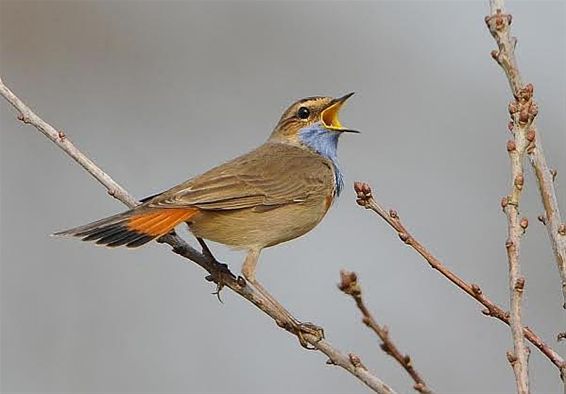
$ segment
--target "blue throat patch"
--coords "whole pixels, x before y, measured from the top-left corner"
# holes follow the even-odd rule
[[[337,157],[337,148],[340,132],[326,129],[320,121],[310,126],[304,128],[299,131],[299,138],[301,142],[322,156],[330,160],[333,163],[336,188],[335,192],[337,196],[341,193],[344,184],[343,179],[343,175],[340,169]]]

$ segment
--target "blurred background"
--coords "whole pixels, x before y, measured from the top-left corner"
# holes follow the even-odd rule
[[[369,181],[383,205],[396,208],[410,230],[457,274],[479,285],[495,301],[507,309],[506,221],[498,204],[509,189],[509,163],[506,151],[509,91],[506,79],[488,53],[496,46],[484,24],[488,2],[259,2],[1,1],[0,6],[0,71],[5,82],[44,119],[65,132],[81,149],[139,199],[160,191],[257,146],[267,138],[283,110],[296,99],[312,95],[337,95],[357,91],[342,114],[343,123],[364,133],[341,139],[340,157],[347,187],[324,221],[314,231],[295,241],[264,251],[257,276],[298,318],[324,326],[328,339],[342,350],[359,354],[369,368],[400,392],[411,392],[412,383],[403,370],[379,349],[377,339],[362,323],[352,301],[336,289],[341,267],[358,272],[368,305],[435,391],[447,393],[514,393],[514,376],[504,354],[513,346],[507,326],[480,314],[481,307],[427,266],[382,220],[355,205],[351,184],[356,180]],[[144,393],[322,393],[366,392],[366,388],[338,368],[326,366],[322,354],[302,350],[296,341],[248,303],[226,290],[221,305],[199,267],[172,254],[162,245],[152,244],[140,250],[109,250],[73,240],[51,238],[49,234],[121,211],[125,208],[68,157],[34,129],[19,123],[12,108],[0,99],[1,133],[1,388],[3,392]],[[540,110],[537,120],[550,166],[558,169],[557,188],[561,207],[566,215],[566,2],[509,2],[520,67],[526,81],[534,83]],[[529,167],[522,210],[531,223],[521,246],[521,264],[527,279],[524,321],[564,355],[566,343],[555,343],[556,333],[565,328],[558,274],[545,228],[535,218],[543,211]],[[557,369],[531,345],[530,372],[533,393],[561,393]],[[213,244],[215,254],[238,272],[244,255]]]

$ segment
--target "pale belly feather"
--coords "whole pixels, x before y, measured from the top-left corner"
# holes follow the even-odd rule
[[[202,211],[189,226],[192,232],[197,236],[237,248],[252,249],[259,249],[275,245],[301,236],[314,228],[323,218],[332,202],[332,192],[324,196],[312,196],[303,202],[284,205],[268,210],[249,208],[237,210],[215,211]]]

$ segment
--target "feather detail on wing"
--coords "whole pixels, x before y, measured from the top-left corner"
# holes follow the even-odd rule
[[[205,210],[229,210],[251,208],[258,210],[268,210],[282,205],[300,203],[313,196],[327,196],[334,186],[333,165],[326,159],[303,148],[279,143],[268,143],[255,150],[209,171],[161,194],[147,201],[145,205],[154,208],[180,208],[190,206]]]

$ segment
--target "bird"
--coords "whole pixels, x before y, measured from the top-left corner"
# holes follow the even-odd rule
[[[171,232],[178,224],[186,223],[191,233],[200,240],[205,239],[248,252],[240,270],[246,281],[252,284],[288,321],[277,324],[291,326],[305,348],[303,334],[308,333],[323,337],[322,329],[310,323],[303,323],[294,318],[261,284],[255,276],[261,250],[302,236],[319,224],[343,189],[343,175],[336,155],[339,137],[345,133],[360,133],[342,126],[338,114],[344,103],[355,93],[350,93],[341,97],[313,96],[296,101],[285,110],[267,141],[252,151],[211,169],[163,192],[141,200],[139,205],[132,209],[91,223],[53,234],[59,236],[72,236],[104,246],[136,248]]]

